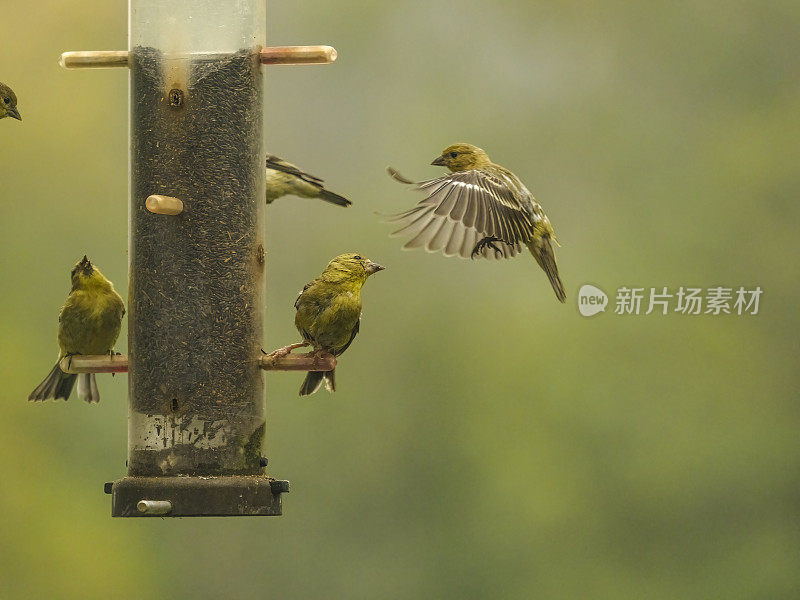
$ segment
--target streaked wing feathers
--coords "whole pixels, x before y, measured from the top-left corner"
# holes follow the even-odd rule
[[[323,186],[324,180],[303,171],[296,166],[274,155],[267,154],[266,159],[266,164],[268,168],[283,172],[297,177],[308,183],[319,187]]]
[[[411,209],[393,217],[387,221],[402,225],[391,236],[412,236],[403,248],[423,247],[430,252],[443,251],[446,256],[458,255],[469,258],[475,245],[486,237],[498,238],[495,244],[499,250],[487,247],[478,255],[487,258],[510,258],[520,252],[522,246],[534,237],[535,204],[524,187],[512,186],[501,177],[483,170],[470,170],[453,173],[434,179],[413,184],[427,196]],[[389,167],[388,172],[397,181],[408,184],[414,183]]]

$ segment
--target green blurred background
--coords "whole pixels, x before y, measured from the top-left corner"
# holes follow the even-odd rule
[[[124,71],[66,72],[55,64],[61,51],[126,48],[127,10],[121,2],[45,0],[2,8],[0,79],[16,89],[24,122],[0,121],[0,238],[3,392],[0,426],[0,598],[436,598],[788,599],[800,597],[798,403],[797,237],[800,142],[800,4],[789,0],[412,2],[275,2],[268,4],[268,41],[274,45],[329,43],[341,52],[336,66],[268,69],[267,148],[321,176],[356,205],[345,212],[310,200],[281,199],[268,210],[268,341],[271,348],[295,340],[292,304],[298,290],[336,253],[358,250],[389,267],[367,284],[361,335],[340,363],[337,394],[297,399],[300,374],[269,375],[267,450],[271,474],[293,481],[281,518],[113,520],[101,484],[124,475],[126,452],[126,377],[101,377],[102,403],[26,403],[27,395],[53,365],[57,311],[68,290],[68,268],[86,252],[127,293],[127,77]],[[438,174],[428,164],[448,143],[474,142],[525,180],[546,209],[564,246],[557,252],[570,300],[558,305],[543,274],[529,257],[501,263],[464,261],[402,250],[373,212],[397,212],[416,200],[383,173],[389,163],[416,179]],[[758,316],[579,316],[576,289],[589,281],[613,294],[619,286],[760,286],[765,290]]]

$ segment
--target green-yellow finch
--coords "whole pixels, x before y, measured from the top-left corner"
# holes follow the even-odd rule
[[[0,119],[7,117],[10,117],[22,121],[21,116],[17,108],[17,98],[14,92],[6,85],[0,82]]]
[[[361,298],[361,289],[369,276],[385,268],[358,254],[351,253],[338,256],[331,261],[321,275],[306,285],[295,303],[296,311],[295,324],[305,343],[311,345],[317,351],[324,351],[336,356],[341,355],[350,345],[358,332],[362,307]],[[324,380],[328,391],[335,392],[335,370],[324,372],[309,372],[300,390],[300,396],[314,394]]]
[[[470,144],[461,143],[449,147],[431,164],[446,167],[452,172],[442,177],[417,183],[407,179],[390,167],[389,174],[400,183],[412,184],[427,196],[411,209],[394,217],[390,221],[404,225],[392,234],[413,236],[403,248],[425,247],[428,252],[443,250],[445,256],[459,255],[463,257],[511,258],[521,251],[521,246],[525,245],[547,275],[559,301],[565,302],[566,294],[559,275],[552,243],[556,241],[553,228],[542,208],[517,176],[509,170],[492,162],[486,152]]]
[[[266,185],[266,198],[267,204],[271,204],[274,200],[286,195],[293,195],[308,198],[318,198],[339,206],[346,207],[352,205],[349,200],[324,188],[323,180],[304,172],[296,166],[276,156],[267,154]]]
[[[99,401],[100,397],[94,373],[77,374],[66,374],[60,368],[60,362],[64,357],[79,354],[90,355],[111,354],[119,333],[125,311],[123,301],[109,280],[84,256],[71,272],[72,289],[60,313],[59,319],[58,340],[60,351],[56,364],[45,379],[27,398],[32,401],[41,401],[49,399],[68,399],[77,379],[78,387],[78,397],[90,403]]]

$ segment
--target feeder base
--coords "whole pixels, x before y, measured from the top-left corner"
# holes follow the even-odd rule
[[[130,476],[105,485],[105,491],[112,496],[112,517],[153,517],[226,516],[278,516],[282,515],[281,493],[288,492],[288,482],[261,475],[248,476],[230,476],[208,477],[185,476],[167,477],[144,477]]]

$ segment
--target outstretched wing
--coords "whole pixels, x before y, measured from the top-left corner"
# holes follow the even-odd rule
[[[485,238],[496,238],[495,244],[482,248],[480,255],[489,258],[511,258],[521,251],[521,246],[534,238],[534,224],[539,219],[532,197],[522,184],[500,173],[495,174],[482,170],[472,170],[450,173],[439,178],[418,183],[412,182],[390,168],[388,174],[401,183],[412,184],[427,195],[415,207],[388,220],[402,225],[392,236],[412,236],[403,248],[423,247],[430,252],[443,251],[446,256],[458,255],[469,258],[475,245]]]

